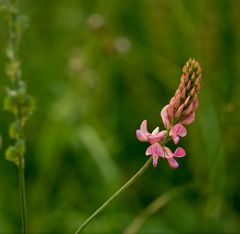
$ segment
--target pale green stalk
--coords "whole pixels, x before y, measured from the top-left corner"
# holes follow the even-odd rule
[[[114,200],[123,192],[139,178],[148,168],[151,165],[152,161],[152,157],[150,157],[148,161],[141,167],[139,171],[118,190],[101,206],[88,218],[84,221],[80,227],[76,230],[75,234],[77,234],[83,231],[88,224],[103,210]]]
[[[26,211],[26,195],[25,186],[24,169],[24,158],[23,156],[19,158],[19,187],[20,191],[21,209],[22,227],[22,233],[25,234],[26,232],[26,218],[27,220]]]
[[[12,82],[12,86],[14,90],[17,90],[19,86],[19,82],[21,81],[21,73],[20,64],[18,60],[18,49],[19,45],[20,37],[19,27],[17,22],[19,16],[17,4],[17,0],[10,0],[9,3],[9,45],[7,54],[9,61],[10,66],[14,64],[17,66],[11,68],[13,72],[8,73],[9,78]],[[19,185],[20,197],[21,211],[22,233],[26,234],[26,224],[27,220],[26,209],[26,199],[25,182],[24,169],[25,165],[24,154],[25,149],[22,149],[17,162],[14,162],[18,165],[19,173]],[[25,139],[23,125],[22,123],[19,127],[19,134],[16,138],[16,142],[25,142]],[[20,123],[23,117],[21,114],[21,106],[17,105],[16,109],[14,112],[15,121]],[[26,147],[23,144],[22,147]]]

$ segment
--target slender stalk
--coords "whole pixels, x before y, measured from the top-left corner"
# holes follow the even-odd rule
[[[26,201],[25,183],[24,172],[24,159],[22,155],[19,159],[19,184],[20,196],[21,210],[22,228],[22,233],[25,234],[26,234]]]
[[[10,0],[9,3],[9,44],[7,56],[9,60],[9,64],[12,70],[8,75],[12,83],[12,88],[15,92],[19,91],[21,81],[21,72],[20,63],[18,59],[18,55],[19,45],[21,35],[19,21],[18,23],[19,17],[18,0]],[[19,187],[20,197],[21,211],[22,233],[26,234],[26,219],[27,221],[26,212],[26,196],[25,185],[24,166],[25,168],[24,152],[19,155],[18,165],[19,175]],[[16,139],[16,145],[21,143],[21,148],[26,147],[22,145],[22,141],[26,142],[25,141],[23,120],[25,116],[22,116],[22,109],[21,111],[22,106],[18,103],[14,111],[15,121],[21,123],[20,128],[17,137],[11,137]],[[21,152],[26,150],[21,149]]]
[[[150,165],[152,161],[152,157],[150,157],[148,161],[144,164],[136,174],[132,177],[118,190],[101,206],[88,218],[87,218],[77,230],[75,233],[76,234],[77,234],[84,230],[85,228],[89,223],[95,217],[104,209],[114,200],[124,191],[131,185],[147,170]]]

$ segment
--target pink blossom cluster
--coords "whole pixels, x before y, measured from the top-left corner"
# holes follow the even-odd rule
[[[178,88],[175,93],[174,97],[170,100],[169,104],[164,107],[161,112],[161,116],[163,124],[165,129],[159,132],[159,127],[155,128],[151,134],[147,128],[147,120],[143,121],[140,127],[136,132],[137,139],[142,142],[149,142],[150,144],[146,151],[146,156],[152,156],[153,162],[153,166],[156,167],[160,157],[167,159],[168,163],[171,168],[175,168],[179,167],[179,165],[175,158],[184,157],[186,154],[185,150],[181,147],[177,147],[173,153],[165,144],[172,139],[176,146],[179,142],[181,137],[185,137],[187,133],[185,126],[191,124],[195,119],[195,115],[199,104],[198,99],[198,93],[200,89],[201,77],[201,67],[198,61],[194,59],[189,59],[185,65],[182,70],[182,74],[180,83]]]

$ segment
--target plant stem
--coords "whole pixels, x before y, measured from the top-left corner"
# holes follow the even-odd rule
[[[77,230],[75,233],[76,234],[77,234],[84,230],[85,228],[94,217],[96,216],[104,209],[114,200],[124,191],[138,179],[147,169],[150,165],[152,161],[152,157],[150,157],[147,161],[134,176],[129,179],[131,180],[129,180],[118,190],[101,206],[88,218],[87,218]]]
[[[22,155],[19,159],[19,182],[20,196],[21,210],[22,228],[22,233],[25,234],[26,234],[26,197],[25,186],[24,169],[24,158]]]

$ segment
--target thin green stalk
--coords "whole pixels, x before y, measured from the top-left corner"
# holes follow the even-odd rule
[[[8,9],[9,44],[6,53],[9,60],[7,68],[7,74],[11,80],[12,86],[8,91],[8,94],[4,102],[5,109],[13,113],[16,120],[9,126],[10,137],[15,140],[15,144],[9,147],[6,152],[6,159],[14,162],[18,166],[19,174],[19,184],[20,198],[21,210],[22,232],[24,234],[26,234],[26,223],[27,219],[26,214],[26,201],[25,180],[24,171],[25,159],[24,161],[25,145],[24,126],[28,115],[28,108],[31,113],[31,105],[29,104],[30,96],[26,92],[25,84],[21,78],[21,72],[20,63],[18,57],[19,44],[23,28],[24,28],[24,23],[19,19],[23,16],[19,15],[18,2],[17,0],[10,0],[7,5]]]
[[[124,191],[131,185],[147,170],[150,165],[152,161],[152,157],[150,157],[147,161],[133,177],[129,180],[118,190],[101,206],[88,218],[87,218],[77,230],[75,233],[76,234],[77,234],[84,230],[85,228],[93,219],[95,217],[103,210],[114,200]]]
[[[24,159],[22,155],[19,159],[19,182],[20,196],[21,210],[22,228],[22,233],[25,234],[26,234],[26,201],[25,183],[24,170]]]

